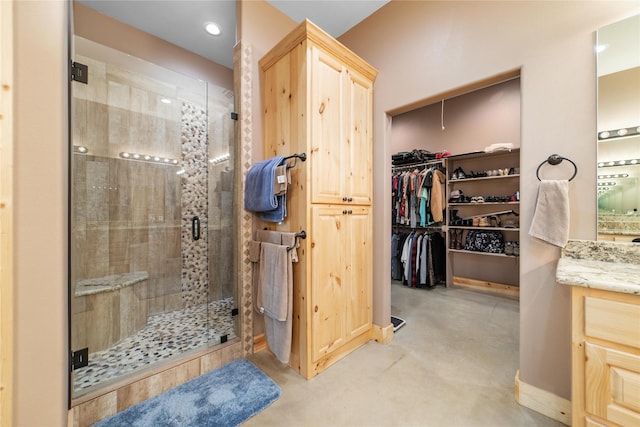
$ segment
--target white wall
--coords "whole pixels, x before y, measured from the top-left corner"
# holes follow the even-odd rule
[[[520,377],[522,381],[565,398],[570,398],[570,340],[569,289],[555,284],[555,268],[560,253],[559,249],[532,239],[526,234],[532,219],[538,185],[535,173],[538,164],[554,153],[571,158],[581,170],[571,185],[571,238],[596,239],[596,84],[594,41],[597,28],[638,12],[640,2],[593,1],[583,2],[562,1],[538,2],[392,1],[339,39],[343,43],[380,71],[374,87],[374,230],[380,230],[374,237],[374,283],[374,324],[385,325],[390,317],[390,260],[390,194],[389,190],[391,146],[386,113],[495,75],[521,69],[521,197],[520,356]],[[567,177],[566,163],[546,172],[549,179]]]

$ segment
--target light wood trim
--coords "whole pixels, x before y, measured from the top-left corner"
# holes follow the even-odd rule
[[[254,353],[257,353],[264,350],[268,350],[268,345],[266,341],[265,334],[263,333],[258,335],[254,336]]]
[[[319,47],[323,50],[336,57],[348,67],[353,69],[373,81],[376,77],[378,72],[375,68],[368,64],[349,49],[307,19],[301,23],[264,56],[258,63],[263,71],[269,68],[281,58],[287,54],[297,45],[307,40]]]
[[[13,387],[12,351],[13,347],[13,260],[12,256],[13,238],[12,224],[13,218],[13,161],[13,132],[12,128],[13,114],[12,106],[13,102],[13,60],[13,2],[1,1],[0,6],[0,124],[0,426],[7,427],[12,425]]]
[[[583,288],[571,287],[571,308],[572,362],[572,426],[577,427],[585,426],[585,412],[584,408],[585,396],[585,371],[584,373],[585,349],[584,318],[584,306],[581,289]]]
[[[607,427],[606,425],[602,424],[591,419],[587,417],[585,421],[586,421],[585,427]]]
[[[394,329],[393,324],[389,324],[388,326],[384,327],[379,326],[374,324],[372,331],[372,339],[381,344],[386,344],[390,343],[393,339],[394,333]]]
[[[533,410],[562,423],[567,425],[571,425],[571,414],[572,410],[571,401],[560,397],[554,394],[523,382],[519,379],[519,369],[515,377],[515,385],[514,392],[515,400],[521,405]]]
[[[457,276],[453,276],[453,284],[459,286],[471,288],[515,297],[519,297],[519,287],[493,282],[474,279]]]
[[[68,427],[82,427],[89,426],[101,420],[124,410],[140,402],[186,382],[231,361],[242,358],[243,352],[243,345],[239,338],[232,343],[223,347],[218,346],[213,349],[198,353],[197,357],[186,358],[167,366],[151,375],[140,377],[135,381],[130,380],[126,383],[121,383],[120,386],[105,393],[101,390],[101,395],[94,395],[88,399],[84,395],[81,403],[77,403],[82,399],[76,399],[73,406],[68,415]]]
[[[200,360],[200,359],[222,351],[228,347],[236,345],[240,340],[238,337],[223,344],[217,345],[216,347],[199,350],[184,356],[184,358],[159,366],[155,366],[137,374],[123,379],[119,379],[107,384],[98,390],[85,394],[76,398],[72,399],[71,406],[73,407],[87,402],[114,391],[116,391],[136,382],[142,381],[195,360]]]
[[[354,338],[347,342],[339,348],[323,357],[314,363],[311,371],[306,378],[309,379],[322,372],[335,363],[370,340],[371,340],[372,330],[370,329],[358,337]]]

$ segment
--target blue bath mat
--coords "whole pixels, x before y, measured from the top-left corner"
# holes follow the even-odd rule
[[[124,411],[93,425],[97,427],[136,427],[219,427],[236,426],[263,410],[278,398],[281,393],[280,387],[248,360],[240,359],[203,375],[129,408]]]

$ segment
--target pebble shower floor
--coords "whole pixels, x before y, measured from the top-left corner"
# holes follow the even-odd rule
[[[235,303],[232,297],[196,307],[159,314],[150,317],[145,328],[108,349],[89,354],[89,366],[74,371],[73,391],[77,392],[122,375],[150,365],[158,361],[215,343],[219,343],[221,336],[227,335],[228,339],[235,338],[234,321],[230,314]],[[215,325],[215,328],[209,328],[208,324]]]

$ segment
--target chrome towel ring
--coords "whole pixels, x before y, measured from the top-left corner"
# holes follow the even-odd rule
[[[544,161],[537,167],[536,174],[537,180],[541,181],[539,174],[540,169],[545,163],[549,163],[551,165],[556,165],[560,164],[564,160],[566,160],[572,164],[574,168],[574,172],[569,181],[573,180],[577,174],[578,170],[577,165],[571,160],[565,157],[563,157],[557,154],[552,154]]]

